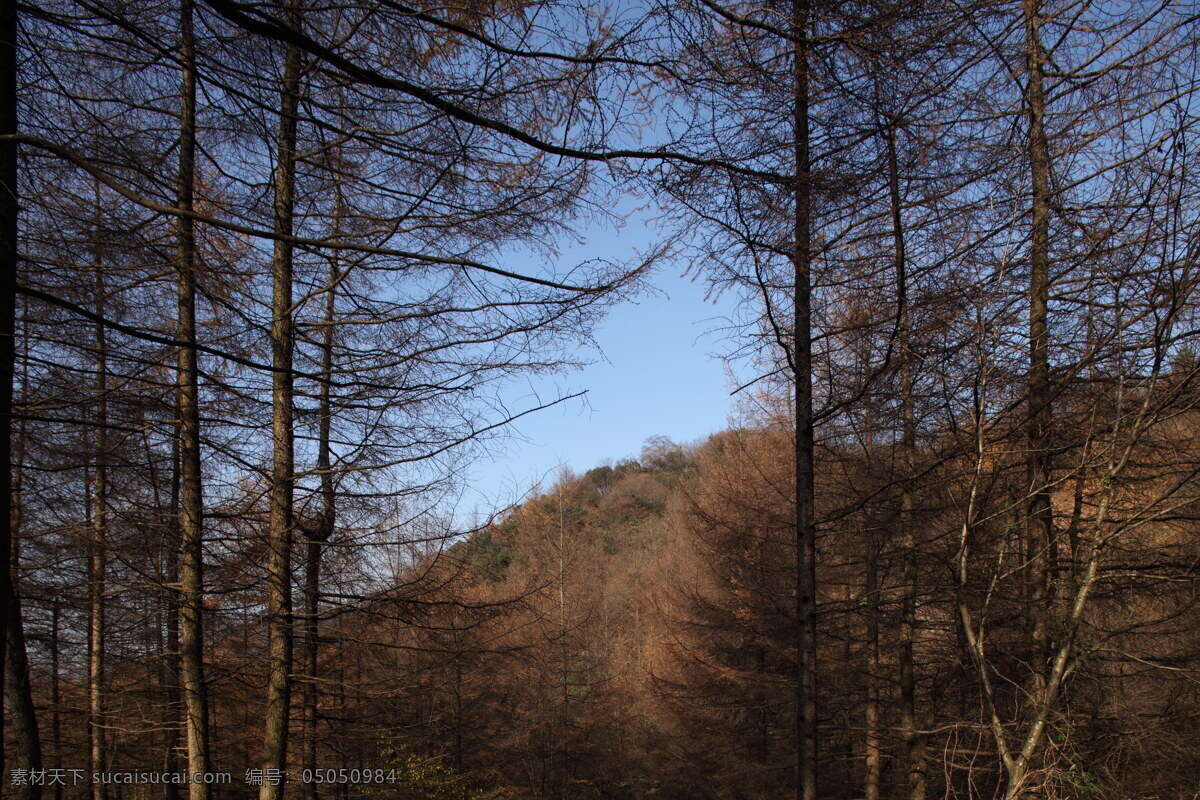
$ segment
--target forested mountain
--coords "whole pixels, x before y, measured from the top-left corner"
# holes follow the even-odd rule
[[[461,608],[428,614],[385,641],[414,649],[380,659],[384,673],[366,672],[368,682],[409,675],[413,686],[382,719],[401,720],[406,746],[486,785],[505,785],[512,796],[755,798],[787,794],[793,725],[794,595],[787,565],[794,534],[788,431],[780,425],[762,425],[727,431],[691,448],[656,440],[636,459],[570,476],[448,552],[447,592],[476,606],[473,618]],[[1127,538],[1096,584],[1096,601],[1085,615],[1067,696],[1046,758],[1054,796],[1185,795],[1198,762],[1187,736],[1200,718],[1200,700],[1189,675],[1198,667],[1194,566],[1198,555],[1195,487],[1173,513]],[[900,702],[906,542],[896,531],[903,509],[900,488],[887,477],[894,446],[822,452],[819,555],[818,650],[822,669],[821,766],[830,797],[859,797],[873,771],[884,794],[900,793],[906,781]],[[958,516],[967,464],[935,463],[932,452],[914,502],[919,593],[915,615],[915,705],[926,733],[927,791],[937,795],[989,796],[1000,788],[979,681],[963,644],[953,575],[961,546]],[[987,605],[991,691],[1008,714],[1022,702],[1029,586],[1008,574],[972,576],[957,593]],[[1011,510],[1021,462],[1016,458],[989,474],[989,494],[1007,509],[975,530],[972,561],[1019,563]],[[1079,506],[1102,502],[1103,486],[1086,482],[1056,490],[1054,499],[1067,524],[1078,524]],[[1131,484],[1118,517],[1144,504],[1156,487],[1184,476],[1153,471]],[[1153,449],[1195,447],[1192,421],[1168,424]],[[1079,568],[1064,553],[1062,569]]]
[[[1193,2],[1058,0],[350,0],[0,0],[0,554],[3,794],[30,800],[436,798],[1022,799],[1196,798],[1200,469],[1200,170],[1200,22]],[[514,403],[514,385],[545,386],[589,358],[605,312],[653,286],[657,269],[690,276],[735,309],[718,326],[736,403],[731,429],[687,448],[653,439],[637,459],[561,477],[512,508],[482,509],[468,525],[455,505],[479,460],[498,456],[516,421],[579,395],[538,389]],[[657,222],[656,238],[638,252],[621,239],[634,213]]]

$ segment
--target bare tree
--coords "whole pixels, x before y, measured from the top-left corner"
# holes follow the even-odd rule
[[[203,511],[199,387],[197,355],[196,291],[197,253],[194,213],[196,130],[196,57],[192,0],[179,0],[180,59],[182,63],[178,183],[177,254],[178,305],[176,338],[183,343],[178,352],[176,405],[179,417],[178,438],[180,563],[178,647],[186,721],[185,726],[189,773],[210,773],[207,691],[203,663],[204,630],[203,619]],[[208,800],[211,791],[207,783],[193,781],[189,786],[190,800]]]
[[[12,475],[13,391],[15,368],[15,306],[18,262],[18,162],[17,143],[12,137],[17,133],[17,40],[18,18],[15,4],[5,3],[0,8],[0,136],[4,137],[0,142],[0,553],[10,560],[12,549]],[[11,564],[0,570],[0,596],[8,607],[14,594],[11,579]],[[8,614],[0,624],[0,660],[6,664]],[[0,721],[0,776],[5,771],[3,725]],[[3,718],[3,700],[0,692],[0,720]]]

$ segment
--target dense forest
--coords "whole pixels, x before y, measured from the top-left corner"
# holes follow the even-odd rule
[[[1200,14],[1178,0],[564,0],[0,0],[0,546],[4,682],[0,793],[26,800],[226,799],[567,800],[929,800],[941,798],[1197,798],[1200,778],[1200,189],[1191,159],[1200,149]],[[557,479],[467,521],[458,503],[477,463],[500,456],[516,421],[577,397],[547,391],[515,404],[514,383],[548,385],[586,358],[605,312],[651,288],[662,269],[688,275],[738,310],[718,325],[735,398],[723,431],[701,442],[649,439],[639,456]],[[656,221],[657,240],[636,254],[617,241],[632,216]]]

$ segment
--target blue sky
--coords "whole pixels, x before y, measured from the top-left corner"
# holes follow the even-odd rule
[[[733,299],[706,300],[704,282],[680,275],[685,265],[675,260],[661,265],[648,281],[654,288],[631,301],[612,307],[594,335],[600,351],[581,352],[580,359],[593,362],[581,371],[514,384],[503,394],[511,409],[584,389],[588,395],[519,419],[508,437],[491,445],[491,458],[485,455],[472,466],[468,488],[459,505],[460,512],[481,512],[513,502],[536,483],[551,484],[561,465],[580,473],[600,464],[638,455],[646,438],[662,434],[682,443],[696,440],[726,427],[732,400],[724,363],[714,355],[724,344],[712,332],[732,310]],[[653,232],[635,218],[620,230],[594,228],[587,237],[587,249],[616,260],[651,242]]]

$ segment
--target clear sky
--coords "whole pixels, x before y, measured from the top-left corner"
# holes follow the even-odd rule
[[[459,506],[460,512],[480,511],[512,503],[536,483],[551,484],[561,465],[580,473],[600,464],[638,455],[646,438],[660,434],[682,443],[696,440],[726,427],[732,399],[723,361],[713,356],[723,345],[712,332],[732,310],[732,299],[706,300],[704,283],[680,275],[685,265],[677,261],[664,263],[649,279],[654,290],[611,308],[594,335],[601,352],[581,352],[581,359],[593,362],[584,369],[561,376],[515,384],[504,395],[511,408],[527,406],[558,395],[586,389],[587,395],[517,420],[509,437],[492,445],[492,459],[485,456],[472,467],[470,485]],[[587,249],[617,260],[646,245],[654,234],[635,219],[620,230],[596,229],[588,234]]]

